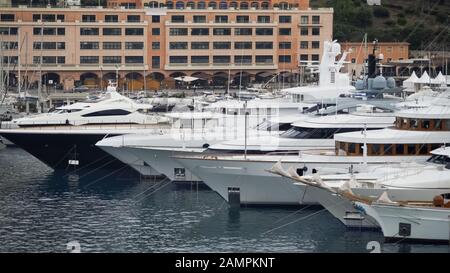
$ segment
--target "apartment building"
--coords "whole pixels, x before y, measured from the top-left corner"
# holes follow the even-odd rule
[[[105,8],[94,7],[90,8],[75,7],[67,8],[36,8],[20,7],[0,9],[0,36],[2,47],[3,67],[11,72],[11,79],[18,81],[20,73],[21,84],[39,82],[40,75],[43,85],[61,86],[65,89],[70,89],[75,85],[86,85],[103,89],[108,79],[117,79],[120,85],[128,89],[159,88],[159,83],[184,75],[195,76],[214,84],[223,84],[229,81],[237,82],[262,81],[277,74],[283,75],[287,80],[299,73],[299,64],[306,62],[319,62],[322,51],[323,41],[332,39],[333,9],[309,9],[309,0],[269,1],[151,1],[136,2],[116,0]]]

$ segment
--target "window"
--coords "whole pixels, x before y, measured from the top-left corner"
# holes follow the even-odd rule
[[[177,1],[175,6],[177,10],[178,9],[184,9],[184,2],[181,1]]]
[[[65,64],[65,56],[57,56],[57,63],[60,64]]]
[[[231,42],[213,42],[213,49],[231,49]]]
[[[191,63],[196,64],[208,64],[209,62],[209,56],[192,56],[191,59]]]
[[[140,15],[127,15],[127,21],[130,22],[140,22]]]
[[[312,48],[315,49],[319,49],[320,47],[320,42],[318,41],[312,41],[311,44]]]
[[[192,42],[191,45],[191,49],[209,49],[209,43],[207,42]]]
[[[239,15],[237,16],[236,17],[236,22],[239,23],[249,23],[249,16],[243,15]]]
[[[83,64],[98,64],[99,62],[99,57],[97,56],[80,56],[80,63]]]
[[[80,35],[99,35],[99,28],[80,28]]]
[[[206,9],[206,3],[202,1],[200,1],[199,3],[198,1],[197,8],[200,9]]]
[[[196,23],[206,23],[206,16],[202,15],[194,15],[193,18],[193,22]]]
[[[279,31],[279,35],[287,35],[287,36],[291,35],[291,28],[280,28]]]
[[[158,68],[159,70],[160,66],[160,57],[158,56],[152,56],[152,68]]]
[[[80,49],[86,49],[90,50],[95,49],[99,49],[99,42],[80,42]]]
[[[249,8],[249,6],[247,2],[246,2],[240,2],[240,9],[244,9],[242,10],[247,9]]]
[[[121,56],[103,56],[103,63],[106,64],[120,64],[121,62]]]
[[[184,15],[172,15],[171,18],[171,22],[174,23],[184,23],[185,18]]]
[[[201,36],[205,36],[209,35],[209,29],[207,28],[193,28],[191,31],[191,35]]]
[[[235,42],[235,49],[252,49],[252,42]]]
[[[41,20],[41,14],[33,14],[32,17],[34,22],[38,22],[36,21]]]
[[[236,65],[247,64],[251,64],[252,62],[252,56],[250,55],[240,55],[238,56],[234,56],[234,62]]]
[[[320,24],[320,16],[312,16],[312,24]]]
[[[290,63],[291,61],[291,56],[289,55],[280,55],[279,58],[279,62],[282,63]]]
[[[143,35],[143,28],[126,28],[125,31],[125,35]]]
[[[18,62],[18,56],[3,56],[3,63],[6,64],[17,64]]]
[[[3,42],[1,45],[0,49],[5,50],[9,50],[18,49],[18,42]]]
[[[258,16],[257,18],[257,22],[260,23],[270,23],[270,16]]]
[[[160,28],[152,28],[152,35],[156,36],[160,35]]]
[[[306,54],[301,54],[300,56],[300,60],[303,61],[308,61],[309,59],[308,55]]]
[[[144,42],[125,42],[125,49],[138,50],[142,50],[144,47]]]
[[[256,28],[256,35],[273,35],[273,29],[271,28]]]
[[[13,27],[0,27],[0,34],[3,35],[17,35],[18,29],[19,28]],[[37,31],[39,33],[36,35],[39,35],[40,30],[39,27]],[[37,34],[35,33],[34,33],[35,35]]]
[[[152,49],[155,50],[159,50],[160,48],[160,42],[152,42]]]
[[[279,23],[291,23],[292,21],[291,16],[279,16]]]
[[[300,44],[300,48],[303,49],[308,49],[308,41],[301,41]]]
[[[227,2],[222,1],[222,2],[219,3],[219,9],[227,9],[228,7],[228,6]]]
[[[110,116],[121,116],[130,114],[130,112],[122,109],[111,109],[109,110],[105,110],[93,112],[82,115],[84,117],[93,117]]]
[[[257,49],[273,49],[273,42],[256,42],[255,47]]]
[[[61,21],[62,22],[66,21],[65,20],[65,15],[63,14],[57,14],[57,20]]]
[[[307,27],[301,27],[300,30],[300,35],[305,36],[306,36],[310,33],[309,32]]]
[[[217,8],[217,3],[213,1],[212,1],[208,3],[208,7],[215,9]]]
[[[139,63],[139,64],[143,63],[143,56],[125,56],[125,63],[130,64],[132,64]]]
[[[301,16],[301,24],[308,24],[309,22],[309,17],[307,16]]]
[[[218,23],[228,23],[228,16],[224,15],[218,15],[216,16],[215,17],[215,22]]]
[[[257,55],[255,56],[256,58],[256,63],[259,64],[273,64],[273,56],[269,55]]]
[[[15,20],[15,15],[13,14],[1,14],[0,17],[0,21],[5,22],[11,22]]]
[[[169,56],[169,63],[174,64],[186,64],[187,62],[187,56]]]
[[[173,50],[181,50],[188,49],[188,43],[186,42],[170,42],[169,44],[169,48]]]
[[[159,23],[160,21],[160,16],[159,15],[157,16],[152,16],[152,23]]]
[[[231,29],[229,28],[214,28],[213,31],[213,35],[221,36],[230,35],[231,35]]]
[[[41,20],[44,22],[55,22],[56,20],[56,15],[54,14],[42,14]]]
[[[57,35],[65,35],[65,28],[57,28]]]
[[[403,155],[404,153],[404,144],[396,144],[395,151],[396,149],[396,155]]]
[[[312,55],[311,56],[311,60],[314,61],[319,61],[320,57],[318,54],[314,54]]]
[[[169,33],[170,36],[183,36],[187,35],[187,28],[170,28]]]
[[[235,35],[252,35],[252,28],[236,28],[235,31]]]
[[[213,63],[216,64],[229,64],[230,62],[230,58],[231,60],[230,56],[226,56],[225,55],[221,56],[213,56]]]
[[[280,42],[279,45],[279,49],[291,49],[291,42]]]
[[[103,28],[103,35],[108,36],[112,36],[116,35],[117,36],[121,35],[121,28]]]
[[[95,22],[96,20],[96,16],[94,15],[82,15],[82,22]]]
[[[105,22],[118,22],[118,15],[105,15]]]
[[[313,28],[312,29],[312,35],[316,36],[320,35],[320,28],[316,27],[315,27]]]
[[[121,47],[121,42],[103,42],[103,49],[106,50],[115,50],[119,49],[120,51]]]

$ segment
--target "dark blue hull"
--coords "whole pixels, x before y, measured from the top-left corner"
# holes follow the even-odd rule
[[[78,170],[108,169],[115,170],[128,168],[127,166],[107,153],[95,146],[98,141],[104,138],[106,134],[67,134],[29,133],[5,132],[0,135],[6,138],[55,170],[65,170],[72,171],[76,168]],[[70,165],[68,160],[77,160],[80,165]]]

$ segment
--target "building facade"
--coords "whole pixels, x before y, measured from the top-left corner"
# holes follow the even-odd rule
[[[220,85],[238,78],[240,82],[261,81],[276,74],[283,75],[288,79],[299,72],[299,64],[306,62],[319,62],[324,40],[332,40],[333,9],[309,9],[309,0],[292,0],[288,2],[270,1],[145,1],[141,3],[126,1],[115,1],[110,8],[31,8],[21,7],[0,9],[0,32],[2,48],[3,67],[11,73],[11,79],[22,79],[21,85],[39,82],[41,74],[42,84],[70,89],[75,85],[104,88],[108,79],[118,79],[119,85],[131,90],[160,88],[160,84],[182,75],[196,76],[212,83]]]

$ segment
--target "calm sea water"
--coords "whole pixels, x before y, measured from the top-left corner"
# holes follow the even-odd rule
[[[142,181],[125,177],[125,173],[120,175],[107,173],[80,175],[78,182],[61,174],[57,174],[20,148],[7,148],[0,151],[0,252],[65,252],[69,241],[79,241],[82,252],[368,252],[365,245],[370,241],[383,241],[381,232],[364,232],[347,230],[327,212],[318,208],[250,208],[232,209],[215,193],[209,190],[178,186],[162,181]],[[382,252],[450,252],[447,245],[414,245],[382,244]]]

